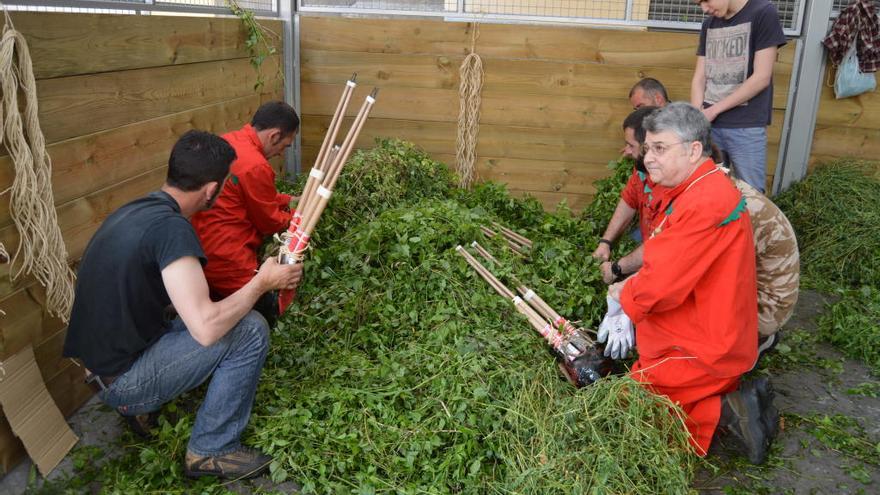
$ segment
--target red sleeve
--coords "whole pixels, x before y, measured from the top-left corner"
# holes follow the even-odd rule
[[[282,201],[285,195],[279,194],[275,188],[273,172],[267,167],[252,167],[238,177],[248,218],[259,232],[264,235],[280,231],[288,227],[291,217],[288,207],[289,199]]]
[[[644,187],[635,170],[634,170],[621,193],[621,198],[630,208],[638,210],[640,202],[640,188]]]
[[[621,293],[620,302],[626,313],[636,325],[649,313],[666,311],[676,308],[690,296],[697,284],[719,257],[724,256],[730,244],[736,240],[737,229],[733,225],[719,226],[723,219],[712,208],[693,203],[690,208],[679,211],[673,210],[661,232],[644,243],[643,268],[626,282]]]

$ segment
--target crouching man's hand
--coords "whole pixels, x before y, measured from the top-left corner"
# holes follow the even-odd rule
[[[302,280],[303,274],[303,263],[289,264],[279,264],[275,257],[269,257],[262,265],[259,270],[257,276],[261,277],[263,287],[266,291],[278,289],[291,290],[296,289]]]

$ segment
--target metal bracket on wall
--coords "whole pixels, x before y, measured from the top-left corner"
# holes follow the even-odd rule
[[[785,190],[794,183],[803,179],[806,174],[810,156],[819,102],[823,87],[826,61],[825,50],[821,42],[828,32],[833,4],[833,0],[810,0],[808,5],[795,57],[795,64],[791,79],[788,103],[779,150],[779,154],[772,189],[774,195]]]

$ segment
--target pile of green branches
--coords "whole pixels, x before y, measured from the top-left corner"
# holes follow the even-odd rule
[[[880,185],[880,181],[876,176],[876,164],[850,160],[841,160],[820,166],[805,179],[774,199],[790,220],[798,238],[803,278],[807,285],[826,290],[841,287],[880,286]]]
[[[863,361],[880,375],[880,293],[877,289],[880,284],[880,179],[877,163],[844,159],[820,166],[804,180],[776,198],[777,203],[784,211],[795,229],[800,249],[802,277],[805,285],[841,296],[819,320],[820,336],[833,344],[849,356]]]
[[[590,251],[579,240],[595,235],[595,226],[564,209],[546,214],[534,200],[513,199],[499,184],[482,184],[467,192],[449,188],[450,173],[408,143],[382,140],[374,150],[358,153],[344,171],[329,209],[317,230],[324,241],[310,253],[296,301],[276,326],[245,441],[275,456],[269,471],[273,481],[296,480],[306,493],[651,493],[680,493],[688,490],[695,463],[677,407],[626,377],[612,377],[579,391],[563,381],[542,340],[504,298],[499,297],[455,252],[455,246],[478,240],[500,260],[500,275],[516,274],[563,314],[594,327],[604,309],[604,287]],[[224,493],[225,485],[183,481],[179,468],[193,412],[176,419],[167,409],[159,443],[130,445],[124,456],[93,477],[108,491]],[[485,239],[479,227],[497,222],[516,229],[534,242],[525,260],[507,250],[502,238]]]
[[[843,351],[849,357],[863,361],[869,366],[875,375],[880,376],[880,290],[876,287],[864,286],[859,289],[844,289],[837,291],[841,296],[840,300],[833,304],[825,314],[821,316],[818,323],[821,336]]]

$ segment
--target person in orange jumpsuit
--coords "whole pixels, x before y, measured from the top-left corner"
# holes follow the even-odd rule
[[[299,126],[299,119],[295,110],[283,101],[271,101],[259,107],[251,121],[239,130],[226,133],[223,137],[235,150],[237,157],[232,164],[229,175],[212,208],[193,216],[192,221],[208,260],[205,271],[212,297],[219,300],[235,292],[252,279],[258,266],[258,250],[265,237],[288,228],[292,213],[290,209],[294,197],[278,192],[275,186],[275,173],[268,161],[272,157],[280,155],[292,144]],[[266,293],[254,307],[272,324],[277,317],[277,293]]]
[[[772,392],[766,378],[740,384],[740,377],[752,367],[757,353],[756,277],[753,235],[744,198],[710,158],[709,123],[700,111],[686,103],[674,103],[645,118],[646,139],[644,153],[646,169],[654,182],[668,189],[661,199],[660,212],[653,220],[650,236],[644,243],[643,267],[632,277],[609,287],[609,298],[617,302],[634,325],[639,358],[632,367],[631,375],[656,393],[667,396],[683,409],[692,444],[699,455],[705,456],[718,426],[735,438],[753,463],[764,462],[779,416],[772,404]],[[620,352],[620,334],[628,332],[626,324],[612,329],[608,338]],[[631,334],[621,342],[633,342]]]

